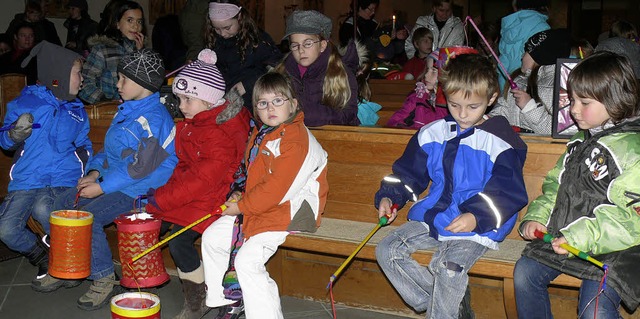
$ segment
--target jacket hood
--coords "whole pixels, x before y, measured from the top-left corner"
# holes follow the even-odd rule
[[[529,38],[531,30],[542,30],[538,25],[542,24],[547,25],[548,16],[533,10],[521,10],[507,16],[502,19],[501,28],[502,31],[501,36],[501,41],[516,42],[526,37],[525,41]],[[548,29],[547,27],[542,29]]]
[[[90,48],[96,45],[102,44],[106,46],[115,46],[120,44],[119,42],[112,38],[105,35],[96,35],[89,37],[87,40],[88,47]]]
[[[220,125],[228,121],[236,116],[243,108],[244,100],[237,90],[235,89],[236,88],[232,89],[224,95],[224,98],[228,103],[225,109],[218,115],[216,119],[216,123]]]
[[[338,51],[342,57],[342,61],[345,65],[345,66],[351,70],[356,74],[359,69],[368,61],[368,50],[364,44],[358,41],[350,40],[345,47],[338,47]]]

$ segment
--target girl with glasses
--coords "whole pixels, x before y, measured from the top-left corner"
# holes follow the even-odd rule
[[[284,38],[289,40],[291,52],[287,55],[282,63],[275,68],[281,73],[291,76],[295,91],[300,99],[301,107],[305,114],[305,125],[310,126],[320,126],[328,124],[349,125],[359,125],[358,114],[358,88],[355,74],[360,62],[359,51],[367,51],[363,48],[358,49],[354,42],[350,42],[343,57],[329,40],[332,28],[332,22],[328,17],[316,11],[309,11],[294,11],[287,19],[287,24]]]
[[[208,288],[207,305],[212,306],[234,302],[221,298],[219,291],[230,256],[229,244],[234,217],[242,213],[244,242],[237,252],[234,265],[242,292],[246,319],[266,318],[273,319],[283,318],[277,284],[269,276],[265,264],[292,231],[316,232],[325,205],[328,188],[326,176],[327,154],[304,124],[304,117],[290,81],[286,75],[270,71],[255,82],[253,94],[254,115],[258,122],[252,129],[241,170],[246,178],[237,179],[233,186],[234,192],[225,204],[228,208],[222,213],[222,217],[209,226],[203,234],[202,253],[205,272],[205,282]]]

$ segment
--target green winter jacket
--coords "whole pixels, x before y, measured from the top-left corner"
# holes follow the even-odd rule
[[[588,253],[609,266],[609,281],[630,308],[635,308],[640,300],[640,274],[635,270],[640,259],[640,157],[640,119],[635,119],[607,129],[592,136],[588,131],[579,132],[568,142],[566,151],[544,180],[542,188],[543,194],[531,203],[520,225],[519,231],[527,221],[536,221],[546,226],[549,233],[555,237],[564,236],[567,240],[568,244]],[[601,269],[583,260],[556,254],[550,245],[539,240],[534,240],[523,250],[523,255],[537,260],[546,265],[582,279],[600,280],[603,273]]]

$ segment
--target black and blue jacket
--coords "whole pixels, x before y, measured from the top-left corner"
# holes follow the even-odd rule
[[[490,118],[481,124],[461,131],[455,121],[451,116],[426,125],[411,138],[403,154],[393,165],[393,174],[384,178],[375,199],[376,205],[385,196],[402,207],[409,199],[417,202],[409,209],[408,220],[424,222],[429,226],[431,236],[441,241],[459,239],[471,240],[493,249],[497,249],[499,243],[509,234],[516,222],[518,211],[526,205],[528,201],[523,175],[527,146],[513,130],[506,119],[500,116]],[[452,233],[444,229],[460,214],[471,212],[476,218],[477,226],[471,233]],[[431,181],[431,188],[426,196],[418,201],[418,195],[425,191]]]

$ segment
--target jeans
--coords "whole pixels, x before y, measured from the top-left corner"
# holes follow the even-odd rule
[[[562,272],[540,263],[533,259],[523,256],[517,262],[514,271],[514,280],[516,303],[518,315],[519,319],[536,318],[553,318],[551,310],[549,295],[547,288],[551,281],[561,274]],[[584,319],[594,318],[595,300],[594,298],[599,290],[599,281],[583,280],[580,288],[578,312],[579,318]],[[601,319],[612,318],[620,318],[618,309],[621,301],[621,299],[615,290],[608,285],[604,292],[599,295],[598,310],[597,318]]]
[[[189,229],[172,239],[168,243],[169,250],[176,266],[182,273],[188,273],[197,269],[201,264],[199,252],[194,246],[195,241],[202,235],[196,231]],[[173,224],[169,236],[172,235],[183,229],[183,226],[167,222],[163,222],[162,227],[161,234]]]
[[[104,231],[104,227],[112,223],[117,216],[131,211],[134,198],[128,196],[120,192],[116,192],[108,194],[103,194],[95,198],[80,198],[77,209],[93,213],[91,259],[91,273],[88,279],[95,280],[100,279],[114,273],[114,267],[112,254]],[[65,209],[73,209],[77,190],[74,187],[56,198],[54,206],[56,210]]]
[[[68,187],[45,187],[37,189],[10,191],[0,206],[0,240],[4,242],[9,248],[24,254],[30,252],[34,249],[39,238],[26,228],[27,219],[31,216],[40,223],[47,234],[51,233],[49,220],[50,214],[53,210],[53,205],[55,198],[70,188]]]
[[[467,240],[459,240],[439,241],[429,236],[429,229],[425,223],[413,221],[409,221],[390,233],[387,237],[381,240],[376,249],[376,258],[384,273],[406,303],[419,312],[427,311],[427,318],[439,319],[444,318],[458,318],[459,308],[468,284],[468,271],[486,251],[487,247],[475,242]],[[421,265],[411,258],[411,254],[416,251],[431,248],[438,248],[427,268]]]

